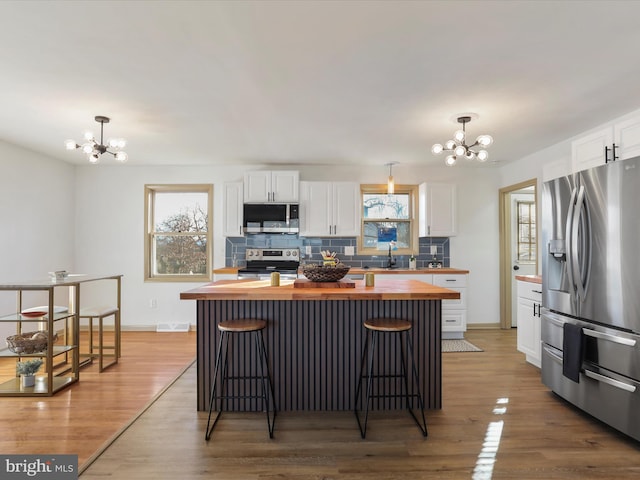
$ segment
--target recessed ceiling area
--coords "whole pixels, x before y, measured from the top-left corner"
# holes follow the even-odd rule
[[[65,139],[80,138],[86,129],[96,129],[96,114],[112,118],[104,134],[127,139],[128,165],[210,165],[255,164],[382,165],[397,161],[405,165],[444,165],[444,157],[431,154],[431,145],[447,140],[458,127],[456,115],[471,111],[479,116],[467,125],[467,135],[491,134],[494,139],[485,168],[516,160],[640,107],[640,97],[634,95],[640,82],[640,63],[634,61],[634,50],[640,43],[640,2],[618,1],[297,1],[264,1],[58,1],[38,2],[4,1],[0,3],[0,92],[0,139],[72,163],[87,164],[86,155],[63,148]]]

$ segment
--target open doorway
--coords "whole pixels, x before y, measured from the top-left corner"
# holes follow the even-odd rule
[[[533,179],[503,188],[499,190],[499,217],[500,227],[499,231],[500,251],[500,328],[507,329],[517,326],[515,311],[517,306],[515,284],[515,275],[521,275],[536,274],[538,270],[537,255],[538,250],[537,245],[537,179]]]

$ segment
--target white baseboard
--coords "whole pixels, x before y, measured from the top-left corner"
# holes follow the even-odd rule
[[[156,330],[158,332],[187,332],[191,329],[189,323],[161,323],[157,325]]]

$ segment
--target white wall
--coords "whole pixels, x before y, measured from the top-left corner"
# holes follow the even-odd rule
[[[6,143],[0,142],[0,256],[0,283],[7,283],[48,278],[48,271],[74,269],[74,257],[75,167]],[[0,292],[0,316],[15,312],[16,296],[14,292]],[[33,294],[24,299],[26,307],[46,304],[46,297],[41,294]],[[0,323],[0,343],[7,336],[15,333],[15,324]],[[63,298],[55,298],[66,304],[66,292],[60,292]]]
[[[224,265],[224,240],[220,233],[222,229],[222,182],[241,180],[245,170],[269,168],[263,166],[227,167],[139,167],[132,165],[102,165],[77,166],[76,264],[80,271],[94,273],[123,273],[123,325],[130,328],[149,328],[161,323],[195,322],[195,301],[179,301],[179,293],[199,284],[185,283],[156,283],[143,281],[144,199],[144,185],[154,183],[214,183],[214,268]],[[458,184],[458,209],[460,234],[451,241],[452,266],[470,269],[469,306],[469,323],[494,323],[499,321],[498,267],[497,173],[495,169],[411,168],[400,165],[393,168],[397,183],[417,184],[423,181],[442,182],[454,182]],[[279,169],[299,169],[302,180],[348,180],[363,183],[384,183],[388,174],[383,164],[366,168],[286,165]],[[149,308],[149,299],[157,299],[157,308]],[[89,298],[90,293],[86,291],[82,298]]]

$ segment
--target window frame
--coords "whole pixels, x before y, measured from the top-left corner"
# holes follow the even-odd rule
[[[404,255],[417,255],[419,251],[418,220],[417,210],[418,206],[418,185],[403,185],[395,184],[394,191],[395,194],[409,194],[409,219],[389,219],[390,222],[395,222],[408,223],[410,230],[410,248],[401,248],[392,251],[393,256]],[[381,256],[389,254],[387,250],[381,250],[376,248],[364,247],[365,224],[368,222],[384,220],[384,219],[373,220],[364,218],[364,203],[363,198],[365,194],[386,194],[387,190],[387,184],[361,184],[360,187],[361,218],[360,233],[357,240],[358,255],[364,255]]]
[[[144,217],[145,221],[144,236],[144,282],[200,282],[211,281],[212,277],[213,251],[213,184],[146,184],[144,188]],[[155,232],[154,205],[155,193],[207,193],[207,229],[206,274],[174,274],[158,276],[154,274],[155,261],[152,257],[154,253],[154,236],[165,234],[167,232]]]
[[[537,261],[537,236],[538,232],[537,227],[537,221],[536,202],[531,200],[516,200],[516,207],[517,212],[516,219],[516,256],[519,263],[528,264],[535,264]],[[529,222],[522,222],[522,217],[520,211],[521,205],[527,205],[529,212]],[[527,237],[529,241],[525,242],[521,241],[521,236],[520,232],[523,225],[527,225],[529,230]],[[521,249],[521,245],[528,245],[529,257],[528,259],[520,259]],[[532,239],[532,232],[534,229],[536,233],[536,237]],[[534,219],[532,222],[532,210]]]

